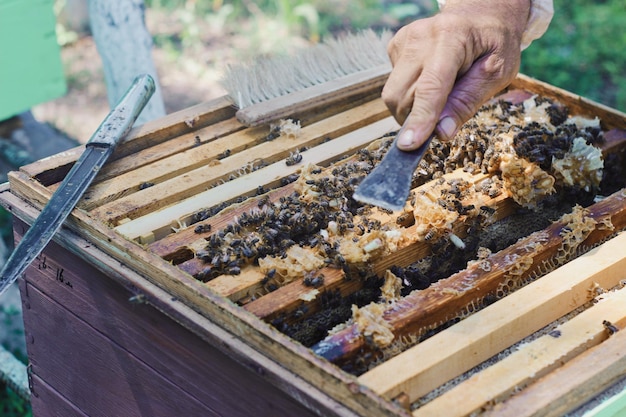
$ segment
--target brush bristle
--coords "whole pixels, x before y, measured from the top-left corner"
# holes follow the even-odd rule
[[[391,33],[387,31],[377,35],[372,29],[326,40],[322,43],[302,50],[292,56],[280,56],[269,58],[259,58],[248,64],[240,64],[229,66],[221,82],[236,106],[240,109],[319,84],[334,80],[344,76],[381,65],[390,64],[386,49]]]

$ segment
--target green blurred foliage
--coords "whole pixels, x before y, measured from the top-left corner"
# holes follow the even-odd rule
[[[210,19],[218,17],[231,24],[263,18],[277,20],[289,27],[291,34],[298,35],[315,42],[326,35],[347,30],[367,28],[397,27],[404,22],[430,14],[435,10],[435,0],[412,1],[400,0],[262,0],[255,1],[247,0],[214,0],[210,1],[194,0],[145,0],[146,6],[171,10],[193,10],[194,16],[206,16]]]
[[[624,27],[626,20],[626,8],[623,0],[608,0],[593,2],[582,0],[556,0],[554,3],[555,15],[547,32],[542,38],[534,42],[522,55],[521,72],[580,95],[621,110],[626,110],[626,31]]]
[[[620,110],[626,109],[626,32],[623,27],[626,20],[626,8],[623,0],[604,0],[593,2],[582,0],[554,0],[555,15],[547,33],[540,39],[535,41],[522,55],[521,72]],[[192,44],[198,40],[192,17],[197,18],[201,16],[208,21],[217,22],[227,31],[245,34],[251,41],[251,50],[263,53],[269,52],[258,45],[270,43],[270,47],[277,47],[280,42],[267,42],[272,37],[297,36],[314,42],[330,34],[367,27],[396,29],[414,19],[428,16],[436,12],[436,2],[431,0],[259,0],[145,0],[147,6],[187,13],[185,32],[179,34],[181,44]],[[155,34],[157,43],[169,42]]]
[[[32,417],[32,410],[29,401],[26,401],[21,398],[12,390],[0,383],[0,415],[4,417]]]
[[[23,399],[14,391],[3,383],[0,383],[0,416],[5,417],[32,417],[32,410],[30,401]],[[10,325],[10,321],[14,319],[6,319],[9,317],[17,318],[21,320],[21,315],[19,318],[17,312],[2,309],[4,310],[0,312],[0,316],[5,314],[5,318],[3,319],[4,325]],[[15,349],[10,352],[19,360],[26,364],[28,360],[25,353],[18,349]],[[7,345],[2,347],[8,349]]]

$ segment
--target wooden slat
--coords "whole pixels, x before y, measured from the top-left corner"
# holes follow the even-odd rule
[[[148,147],[159,144],[179,135],[185,134],[204,126],[230,118],[235,114],[235,109],[227,97],[222,97],[182,110],[133,128],[119,146],[111,157],[112,161],[137,152]],[[82,153],[84,146],[80,146],[75,148],[24,166],[19,170],[47,185],[53,184],[61,181],[74,163]]]
[[[417,410],[413,413],[414,417],[437,416],[466,416],[510,395],[516,390],[525,386],[542,377],[591,347],[599,344],[609,336],[602,322],[607,320],[619,327],[626,325],[626,290],[622,289],[602,296],[597,304],[556,328],[555,331],[560,332],[558,337],[548,334],[524,345],[504,359],[478,373]],[[610,357],[605,358],[605,364],[612,363],[623,367],[623,357],[616,360]],[[588,388],[596,393],[602,390],[590,385]],[[526,413],[514,413],[506,415],[522,416]],[[574,378],[568,383],[574,383],[580,379]],[[555,394],[559,392],[558,384],[555,388]],[[583,380],[586,375],[579,375]],[[558,399],[558,393],[553,399]],[[530,404],[529,409],[535,408]]]
[[[105,165],[99,173],[95,183],[98,183],[113,178],[139,168],[150,163],[162,160],[173,155],[193,149],[214,141],[222,137],[236,132],[244,128],[239,123],[232,119],[227,119],[196,130],[192,132],[176,136],[164,142],[152,145],[122,158],[113,161]]]
[[[575,409],[598,395],[605,389],[626,375],[626,331],[618,331],[596,346],[581,354],[567,363],[515,395],[503,403],[497,404],[493,409],[486,412],[483,416],[514,417],[536,416],[555,417],[561,416]],[[626,409],[622,409],[611,414],[605,414],[614,416],[623,415]],[[618,325],[625,325],[626,320],[622,320]],[[621,312],[624,313],[623,304]]]
[[[620,235],[519,290],[461,321],[450,328],[437,334],[360,376],[359,381],[387,398],[392,398],[404,392],[414,401],[445,382],[459,375],[588,301],[590,294],[589,290],[596,283],[608,289],[623,279],[626,266],[626,254],[622,249],[626,243],[626,232]]]
[[[332,138],[352,133],[362,127],[388,116],[388,111],[380,99],[302,128],[300,134],[294,139],[283,137],[249,148],[222,160],[219,165],[208,165],[201,168],[187,170],[184,174],[141,191],[99,207],[92,211],[93,216],[108,224],[113,224],[118,220],[125,218],[135,219],[145,214],[153,213],[162,208],[199,193],[221,179],[227,179],[230,174],[234,174],[248,163],[261,159],[270,163],[285,157],[300,147],[316,145],[322,142],[328,137]],[[141,181],[149,181],[152,176],[160,176],[163,170],[177,170],[197,160],[197,164],[207,164],[204,158],[188,160],[181,154],[171,168],[163,166],[167,161],[151,170]],[[243,137],[240,146],[246,147],[250,140],[246,135],[247,130],[240,132]],[[183,212],[171,219],[170,221],[187,214]],[[137,186],[140,179],[136,178],[132,185]],[[232,145],[225,142],[223,151]],[[254,189],[264,183],[258,181]],[[308,158],[306,153],[303,157],[306,164]],[[225,200],[217,198],[216,203]],[[271,175],[270,181],[276,179]],[[222,140],[228,141],[229,137]],[[253,179],[259,181],[258,177]]]
[[[513,245],[488,257],[490,271],[484,271],[478,262],[458,273],[437,282],[424,290],[413,292],[395,303],[383,316],[390,325],[395,336],[399,337],[412,334],[420,336],[425,332],[456,318],[461,311],[481,304],[484,297],[496,295],[497,288],[509,277],[509,272],[517,268],[518,260],[525,257],[532,263],[520,272],[518,279],[525,280],[544,269],[544,262],[551,262],[563,242],[562,230],[569,225],[559,220],[547,228],[519,240]],[[589,207],[589,216],[597,222],[596,229],[580,244],[589,247],[610,236],[613,232],[602,225],[602,219],[610,218],[615,230],[621,230],[626,227],[626,193],[622,189],[604,200]],[[362,337],[355,337],[358,333],[354,324],[333,334],[313,347],[314,352],[338,364],[348,362],[358,354],[371,348]]]
[[[130,239],[134,239],[153,232],[158,239],[171,232],[171,224],[178,219],[184,221],[185,217],[201,209],[212,207],[223,201],[230,201],[241,195],[254,195],[259,185],[276,184],[283,178],[298,171],[302,165],[287,166],[282,160],[245,176],[239,177],[224,184],[194,195],[184,200],[176,199],[177,203],[161,210],[152,212],[136,219],[116,227],[115,230]],[[302,164],[310,163],[324,165],[344,154],[353,152],[399,126],[392,118],[387,118],[355,130],[341,137],[317,146],[305,152]],[[106,210],[104,206],[96,211]],[[168,189],[170,194],[176,193]]]
[[[222,179],[239,169],[253,158],[244,162],[240,159],[248,157],[243,151],[260,143],[266,134],[266,130],[261,128],[235,132],[197,147],[191,146],[194,140],[191,135],[185,138],[189,145],[187,149],[176,153],[171,153],[168,157],[155,160],[131,170],[125,170],[112,177],[91,187],[78,205],[85,210],[93,211],[93,215],[100,218],[105,222],[113,222],[117,219],[127,217],[133,213],[119,213],[115,206],[132,207],[140,203],[133,204],[133,200],[151,201],[170,194],[163,191],[165,189],[185,190],[189,183],[208,182],[201,185],[205,188],[211,185],[210,181]],[[219,155],[228,150],[236,154],[217,163]],[[142,191],[140,185],[147,182],[155,185]],[[210,164],[213,159],[216,164]],[[172,145],[176,146],[176,139]],[[169,145],[169,141],[164,145]]]

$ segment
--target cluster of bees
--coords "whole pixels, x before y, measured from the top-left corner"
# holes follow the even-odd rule
[[[308,191],[303,193],[296,191],[275,201],[271,201],[267,195],[259,197],[257,205],[251,210],[240,215],[224,228],[213,232],[208,239],[206,247],[195,255],[206,262],[206,267],[195,276],[200,280],[207,281],[219,275],[238,275],[243,267],[252,264],[258,265],[258,259],[269,256],[286,257],[288,249],[294,245],[316,249],[324,253],[326,265],[333,265],[349,273],[349,266],[338,251],[338,247],[328,242],[320,232],[330,226],[335,227],[338,234],[353,232],[359,236],[381,227],[380,222],[362,216],[368,209],[351,198],[356,185],[382,157],[383,151],[375,152],[361,150],[356,161],[342,164],[330,170],[331,177],[322,175],[322,168],[314,167],[311,171],[315,178],[304,180],[303,184]],[[277,288],[277,280],[284,284],[284,279],[270,269],[263,284],[268,291]],[[206,220],[214,211],[202,211],[195,217],[199,220]],[[320,281],[309,277],[312,286],[318,286]],[[206,231],[203,226],[198,225],[199,232]]]
[[[443,142],[435,138],[414,176],[413,187],[438,179],[443,191],[436,202],[443,210],[476,219],[469,227],[479,231],[466,238],[462,246],[428,229],[422,237],[433,247],[432,254],[412,265],[391,267],[391,271],[403,281],[402,294],[427,287],[433,282],[464,268],[482,246],[494,251],[502,249],[500,245],[544,227],[564,212],[554,213],[552,209],[562,203],[560,197],[572,193],[558,193],[548,197],[549,192],[536,194],[544,199],[532,207],[501,221],[491,224],[482,220],[493,215],[494,209],[487,205],[469,204],[463,199],[470,185],[459,180],[443,183],[442,175],[461,168],[468,173],[490,173],[495,175],[481,183],[479,192],[491,198],[510,192],[500,173],[507,153],[548,172],[552,170],[553,161],[565,158],[571,150],[575,138],[583,138],[588,145],[596,145],[602,142],[602,133],[597,125],[582,126],[568,121],[567,109],[548,100],[535,97],[518,104],[500,101],[483,106],[476,116],[464,125],[453,141]],[[312,166],[303,167],[300,174],[284,180],[282,186],[292,185],[293,193],[273,200],[270,193],[259,195],[253,208],[237,217],[223,229],[212,231],[205,248],[195,254],[206,266],[195,277],[207,281],[221,275],[238,275],[247,265],[259,265],[261,259],[287,259],[291,247],[300,246],[323,257],[323,266],[341,269],[348,278],[359,278],[370,282],[358,296],[331,297],[331,292],[322,292],[327,300],[324,308],[301,323],[282,325],[285,317],[278,317],[273,325],[306,345],[311,345],[326,335],[320,328],[328,328],[350,317],[351,303],[365,304],[380,298],[380,279],[376,280],[367,264],[346,260],[337,241],[329,238],[328,233],[357,240],[373,232],[388,230],[388,226],[370,215],[379,210],[355,201],[352,197],[355,187],[379,162],[393,139],[389,135],[351,157],[327,168]],[[294,279],[301,279],[304,284],[313,288],[324,287],[324,275],[314,271],[305,272],[295,277],[276,267],[261,268],[265,275],[261,283],[265,294]],[[417,223],[417,218],[406,219],[406,210],[392,224],[400,228]],[[298,152],[286,159],[287,165],[299,163],[302,156]],[[204,211],[198,219],[205,220],[217,211]],[[583,191],[594,196],[598,189],[597,184]],[[524,227],[512,226],[519,217]],[[304,316],[306,312],[294,311],[295,316]],[[528,117],[533,111],[540,116]]]

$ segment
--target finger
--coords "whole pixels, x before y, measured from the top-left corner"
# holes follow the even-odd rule
[[[404,123],[404,130],[397,143],[398,147],[403,150],[412,150],[420,147],[433,132],[446,103],[448,95],[452,91],[457,75],[461,68],[463,62],[446,61],[443,62],[434,61],[423,69],[415,85],[413,100],[410,113]]]
[[[406,65],[400,65],[395,67],[390,74],[388,79],[383,88],[381,96],[386,105],[399,124],[403,124],[409,113],[413,104],[417,79],[421,74],[421,68],[418,66],[411,67]]]

